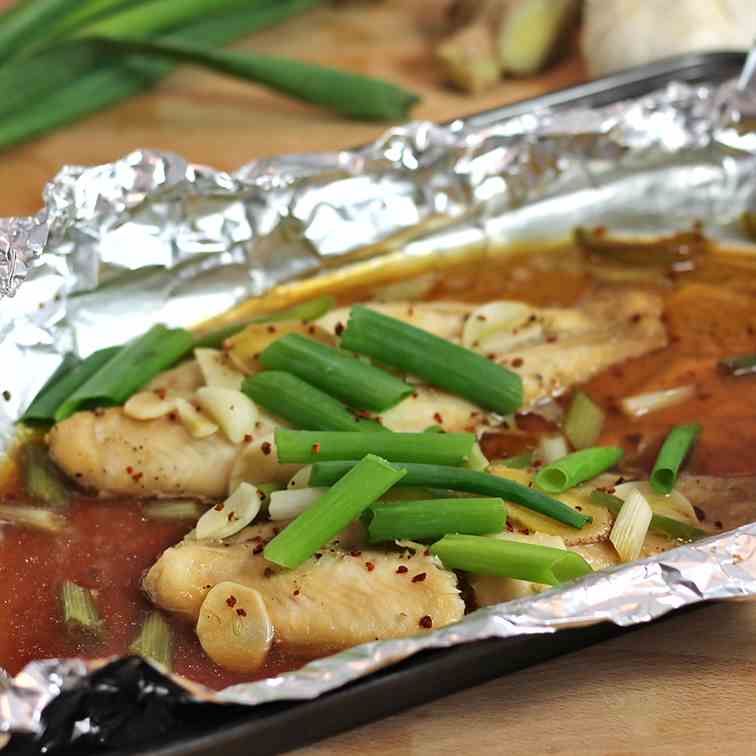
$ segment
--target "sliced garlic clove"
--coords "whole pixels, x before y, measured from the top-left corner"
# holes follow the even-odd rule
[[[203,416],[191,403],[186,400],[178,397],[175,401],[175,406],[182,423],[191,436],[195,438],[203,438],[213,434],[218,430],[218,426]]]
[[[308,509],[328,491],[327,487],[290,489],[275,491],[271,494],[268,511],[271,520],[276,521],[289,520],[298,516]]]
[[[249,587],[229,581],[224,581],[214,586],[207,594],[201,606],[196,627],[197,636],[204,650],[213,661],[225,669],[247,673],[254,672],[264,663],[273,641],[274,629],[262,597],[259,592]]]
[[[235,534],[251,523],[260,511],[261,505],[261,500],[256,487],[247,483],[241,483],[233,493],[223,502],[218,504],[203,514],[197,522],[196,529],[196,536],[198,540],[213,539],[222,539]]]
[[[537,316],[537,310],[520,302],[508,301],[499,301],[486,304],[472,311],[464,324],[462,336],[462,343],[465,347],[482,351],[492,351],[505,353],[527,341],[537,340],[542,334],[541,325],[533,318]]]
[[[221,350],[206,348],[198,348],[194,350],[194,354],[203,376],[206,385],[212,387],[218,387],[227,389],[240,390],[245,375],[235,368],[231,363],[228,356]]]
[[[168,415],[176,409],[176,399],[165,397],[164,392],[150,391],[144,391],[133,395],[125,404],[123,410],[125,415],[131,418],[139,420],[147,420],[159,418]]]
[[[287,483],[287,489],[300,489],[309,487],[309,483],[312,469],[312,465],[306,465],[296,472]]]
[[[242,442],[247,435],[251,436],[254,432],[258,414],[256,404],[240,391],[212,386],[207,386],[197,390],[195,397],[201,407],[220,427],[231,442],[237,444]]]
[[[263,435],[254,434],[253,440],[246,445],[233,464],[229,480],[229,492],[233,492],[241,482],[256,484],[266,482],[285,483],[300,469],[301,465],[295,464],[283,464],[278,462],[274,433],[270,433]]]

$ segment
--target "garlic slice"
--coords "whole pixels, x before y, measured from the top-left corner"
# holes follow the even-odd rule
[[[259,592],[249,587],[230,581],[224,581],[214,586],[207,594],[201,606],[196,627],[197,636],[204,650],[213,661],[225,669],[247,673],[254,672],[264,663],[273,641],[274,629],[262,597]]]
[[[255,429],[258,414],[256,404],[240,391],[214,386],[207,386],[197,390],[195,397],[201,407],[218,425],[232,443],[240,444],[247,434],[251,435]]]
[[[261,505],[261,499],[255,486],[242,482],[232,494],[224,502],[220,503],[203,514],[197,522],[196,529],[196,536],[198,540],[211,539],[223,539],[235,534],[251,523],[260,511]]]
[[[309,488],[289,489],[272,492],[268,512],[271,520],[276,521],[293,519],[308,509],[329,490],[326,486]]]
[[[635,481],[620,484],[614,487],[614,495],[625,501],[634,490],[638,491],[645,497],[654,513],[682,521],[697,527],[700,525],[692,504],[686,496],[677,490],[673,490],[670,494],[659,494],[653,489],[648,481]]]
[[[167,415],[176,409],[176,399],[162,396],[157,391],[145,391],[135,394],[129,398],[125,404],[123,410],[125,415],[131,418],[139,420],[147,420],[159,418]]]
[[[218,430],[218,426],[206,418],[191,404],[186,400],[178,397],[175,401],[176,410],[182,423],[191,436],[195,438],[203,438],[212,435]]]
[[[207,386],[237,390],[240,390],[244,378],[244,374],[232,366],[228,357],[223,351],[209,348],[198,348],[193,351]]]
[[[486,304],[472,311],[464,324],[461,343],[467,348],[490,352],[507,353],[523,343],[541,339],[543,335],[542,325],[537,318],[537,310],[520,302],[508,301],[499,301]]]

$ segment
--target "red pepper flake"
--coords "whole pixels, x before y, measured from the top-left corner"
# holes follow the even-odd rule
[[[277,536],[280,531],[280,528],[276,527],[275,526],[272,530],[273,534]]]
[[[476,317],[477,320],[483,322],[487,321],[486,320],[486,318],[484,315],[480,314],[479,313]]]
[[[522,366],[524,362],[524,360],[520,357],[516,357],[512,359],[511,363],[512,367],[518,368]]]
[[[316,332],[316,328],[314,325],[310,325],[308,329],[308,333],[313,336]]]
[[[549,343],[554,343],[558,341],[558,337],[559,336],[551,334],[553,335],[548,335],[546,338],[546,342]]]
[[[236,605],[237,601],[236,597],[233,595],[229,595],[229,596],[226,600],[226,604],[231,608],[232,608]]]
[[[404,574],[408,572],[408,568],[404,565],[401,565],[397,567],[396,572],[398,574]]]
[[[340,337],[342,334],[344,330],[344,326],[341,322],[337,322],[334,329],[336,335]]]
[[[365,563],[366,568],[369,572],[374,570],[376,565],[372,562],[369,561]]]
[[[311,449],[313,454],[319,454],[321,450],[321,446],[320,442],[316,442],[312,444],[312,449]]]
[[[252,551],[253,555],[256,555],[262,553],[264,549],[264,544],[261,543],[256,545]]]
[[[295,597],[296,597],[301,594],[299,589],[295,589],[292,595]]]
[[[163,401],[166,397],[167,392],[165,388],[157,388],[154,393]]]
[[[135,482],[139,482],[142,478],[143,476],[143,472],[139,472],[137,473],[136,473],[131,476],[133,481]]]
[[[443,420],[442,416],[439,412],[435,412],[433,416],[433,418],[439,425],[443,424]]]
[[[228,513],[227,519],[229,523],[233,522],[239,519],[238,515],[236,512],[232,511]]]
[[[253,436],[250,434],[245,434],[243,440],[246,443],[251,443],[253,440]]]
[[[247,615],[246,610],[242,608],[238,608],[237,610],[236,608],[236,614],[241,617],[245,617]]]
[[[214,508],[215,510],[219,512],[223,511],[224,507],[224,503],[223,502],[219,502]]]
[[[352,550],[350,553],[351,556],[356,558],[357,557],[361,556],[362,552],[359,550]]]
[[[425,556],[430,556],[431,554],[431,552],[429,548],[426,548],[423,553],[424,553]]]
[[[261,449],[264,455],[270,455],[271,451],[272,451],[272,447],[271,443],[266,441],[261,445]]]
[[[718,520],[714,523],[719,530],[723,529],[723,525],[722,521]]]
[[[496,357],[496,354],[494,353],[490,353],[485,356],[489,359],[489,360],[494,361]]]
[[[697,519],[701,522],[705,521],[706,517],[705,512],[699,507],[693,504],[693,508],[696,515]]]
[[[411,398],[416,399],[420,398],[418,393],[413,391],[412,395],[411,393]]]
[[[273,574],[273,569],[269,567],[266,567],[264,571],[263,576],[266,578],[270,578]]]
[[[267,330],[271,334],[276,332],[276,327],[273,325],[268,325]]]
[[[169,420],[174,422],[177,421],[178,417],[176,412],[170,412],[168,415]]]
[[[425,615],[419,619],[419,626],[423,628],[428,629],[432,628],[433,624],[432,619],[429,615]]]
[[[425,572],[421,572],[412,577],[411,582],[415,583],[419,582],[423,582],[426,579],[427,575]]]
[[[641,317],[642,317],[640,313],[636,313],[632,315],[631,315],[629,319],[629,322],[634,324],[638,323],[641,319]]]
[[[263,491],[259,490],[257,490],[257,494],[260,501],[265,501],[266,497],[266,495]]]
[[[323,554],[321,553],[315,553],[314,556],[315,559],[318,560],[322,558]]]
[[[130,476],[133,474],[134,470],[132,466],[127,466],[126,469],[126,473]]]

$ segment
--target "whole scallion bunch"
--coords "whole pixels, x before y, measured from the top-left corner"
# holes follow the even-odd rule
[[[284,58],[224,50],[220,47],[314,7],[320,0],[81,0],[26,0],[0,15],[0,150],[28,140],[107,107],[153,86],[179,63],[189,63],[266,86],[290,96],[358,119],[381,120],[402,119],[419,99],[413,94],[381,80]]]

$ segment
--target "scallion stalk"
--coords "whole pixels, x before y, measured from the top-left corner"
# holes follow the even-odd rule
[[[697,423],[685,425],[680,425],[673,428],[665,439],[655,463],[649,482],[656,492],[662,494],[669,494],[675,486],[679,469],[688,453],[695,442],[701,430],[701,425]]]
[[[520,376],[474,352],[428,332],[360,305],[354,305],[340,344],[346,349],[367,355],[382,363],[420,377],[432,384],[466,398],[482,407],[507,415],[518,409],[523,402],[523,388]]]
[[[38,507],[22,505],[0,503],[0,521],[8,522],[18,527],[52,533],[58,533],[65,529],[68,520],[60,513]]]
[[[371,432],[386,431],[383,427],[375,421],[359,417],[338,401],[292,374],[279,371],[265,371],[246,378],[242,386],[242,391],[254,401],[276,416],[284,418],[297,427],[307,430],[329,430]]]
[[[423,487],[442,490],[458,491],[499,498],[516,503],[576,528],[580,528],[592,521],[590,517],[581,514],[566,504],[535,489],[524,486],[506,478],[458,467],[409,463],[396,463],[397,467],[407,471],[403,482],[403,486]],[[308,486],[325,486],[332,485],[353,468],[356,462],[350,461],[320,462],[313,465],[310,473]]]
[[[599,439],[605,418],[605,412],[584,392],[578,391],[573,397],[566,414],[563,428],[566,436],[574,448],[578,450],[592,447]]]
[[[476,471],[485,471],[489,466],[489,461],[483,453],[479,443],[475,442],[473,445],[464,463],[466,468]]]
[[[679,387],[641,394],[620,399],[620,406],[624,413],[633,418],[641,417],[651,412],[659,411],[684,402],[693,397],[695,390],[691,384]]]
[[[342,351],[305,337],[300,334],[291,333],[286,335],[274,342],[262,352],[259,359],[266,369],[287,371],[354,408],[381,412],[394,406],[413,392],[413,388],[398,378]]]
[[[403,477],[406,472],[393,466],[389,462],[369,453],[359,462],[322,497],[292,522],[265,547],[264,555],[267,560],[284,567],[295,568],[310,557],[322,546],[353,521],[371,504]]]
[[[453,533],[480,535],[500,532],[506,524],[507,511],[504,502],[497,498],[449,498],[428,500],[375,503],[365,512],[369,518],[368,537],[370,542],[375,543],[400,539],[421,540],[435,539]]]
[[[536,453],[540,461],[545,465],[549,465],[565,457],[569,454],[569,449],[565,437],[561,434],[550,434],[542,435],[539,441],[536,449]]]
[[[161,613],[157,611],[152,611],[145,620],[138,635],[129,646],[130,653],[141,656],[146,659],[159,663],[168,670],[172,670],[173,652],[173,641],[172,632],[168,623]]]
[[[477,574],[507,577],[551,585],[556,585],[576,579],[592,572],[590,565],[578,554],[571,551],[544,546],[478,536],[458,535],[448,535],[431,546],[431,551],[440,558],[445,567]]]
[[[25,46],[27,42],[48,36],[48,31],[71,10],[71,0],[35,0],[34,2],[16,3],[16,7],[0,15],[0,60],[13,56]]]
[[[422,433],[375,433],[312,431],[294,431],[280,428],[275,431],[276,448],[279,462],[308,464],[320,461],[331,461],[347,459],[360,459],[369,452],[393,462],[413,462],[444,465],[462,465],[469,458],[475,442],[475,435],[467,433],[426,434]]]
[[[609,536],[609,539],[622,561],[628,562],[633,561],[639,557],[653,516],[653,512],[646,498],[637,490],[633,490],[620,508]]]
[[[538,471],[535,477],[535,482],[538,487],[549,493],[561,493],[604,472],[612,467],[622,458],[624,451],[618,447],[593,447],[572,453],[554,463],[545,466]]]
[[[25,490],[28,495],[33,499],[44,502],[49,506],[56,509],[64,509],[69,502],[69,492],[62,475],[53,463],[44,444],[30,442],[23,446],[20,453],[20,461]]]
[[[60,422],[80,409],[106,405],[117,405],[121,404],[156,375],[174,364],[191,350],[193,343],[192,335],[183,328],[170,329],[162,325],[155,325],[146,333],[122,348],[82,385],[77,388],[62,404],[55,413],[55,419]]]
[[[61,584],[61,596],[63,617],[67,632],[72,635],[87,634],[97,636],[101,636],[104,627],[92,593],[89,589],[81,586],[72,581],[66,580]]]
[[[738,377],[746,375],[752,375],[756,373],[756,354],[744,354],[723,359],[719,363],[720,369],[727,374]]]
[[[196,500],[178,499],[176,500],[157,500],[146,502],[142,508],[142,513],[145,518],[156,520],[186,520],[197,521],[208,508]]]

